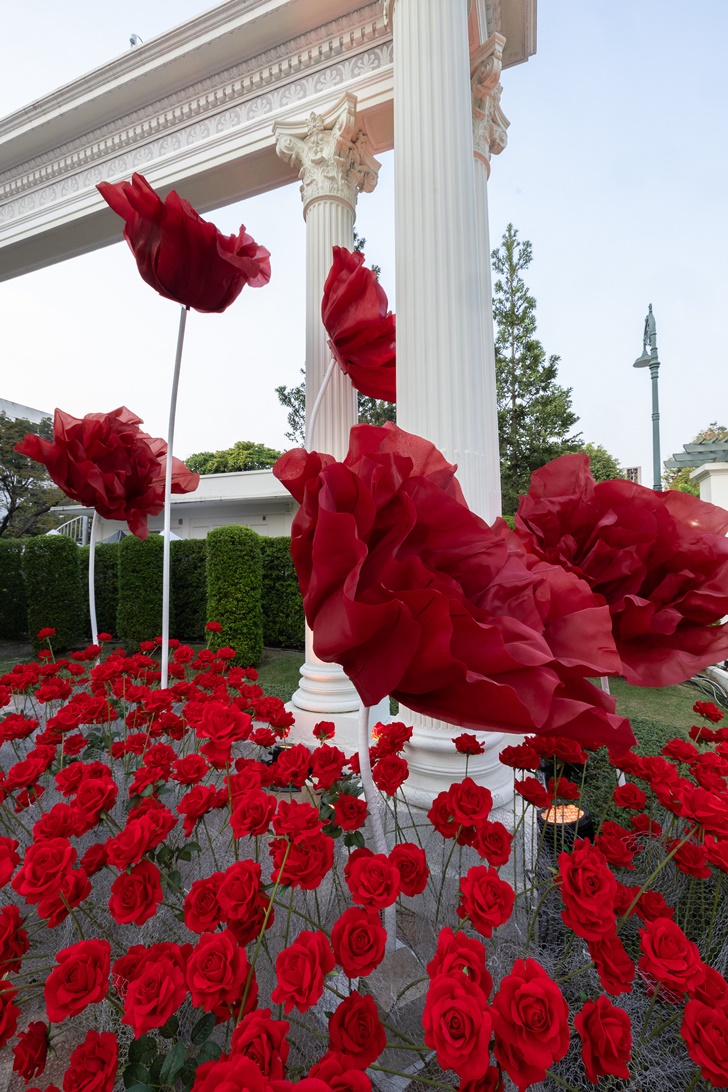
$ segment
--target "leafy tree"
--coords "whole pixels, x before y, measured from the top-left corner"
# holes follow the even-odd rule
[[[536,338],[536,300],[529,292],[522,275],[532,261],[532,247],[529,241],[520,241],[513,225],[509,224],[498,249],[493,252],[493,266],[497,276],[493,306],[496,329],[496,366],[503,508],[504,513],[515,513],[519,495],[527,490],[531,473],[553,458],[580,445],[581,435],[570,435],[578,419],[571,406],[572,391],[557,384],[559,356],[553,355],[547,357],[543,346]]]
[[[587,443],[575,449],[589,454],[591,475],[598,482],[624,477],[624,473],[618,461],[601,445]]]
[[[685,492],[697,496],[701,495],[698,483],[690,480],[690,475],[696,467],[679,467],[677,468],[663,468],[663,474],[662,478],[664,488]],[[695,443],[728,438],[728,427],[720,425],[716,421],[712,421],[709,425],[695,436],[691,442]]]
[[[26,433],[35,433],[47,440],[52,440],[52,423],[50,418],[44,418],[40,425],[23,418],[13,419],[0,410],[0,536],[12,538],[43,534],[57,526],[60,519],[49,512],[53,506],[63,503],[65,499],[63,492],[53,483],[43,465],[14,451],[15,444],[22,440]]]
[[[296,445],[304,446],[305,440],[305,370],[300,369],[304,378],[298,386],[289,388],[282,386],[275,388],[280,404],[289,411],[287,417],[289,428],[286,438]],[[357,391],[358,415],[358,422],[382,426],[386,421],[396,421],[396,408],[393,403],[365,396]]]
[[[203,452],[191,455],[184,461],[189,469],[200,474],[213,474],[266,469],[272,467],[282,453],[252,441],[239,441],[230,448],[213,452]]]

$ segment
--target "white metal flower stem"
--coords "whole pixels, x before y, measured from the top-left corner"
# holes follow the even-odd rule
[[[310,451],[313,438],[315,424],[327,387],[335,366],[335,360],[332,356],[323,379],[312,409],[306,431],[305,444],[306,451]]]
[[[386,837],[378,807],[377,793],[372,777],[369,750],[370,744],[369,717],[371,708],[362,704],[359,711],[358,722],[358,748],[360,775],[373,832],[376,853],[387,855],[388,851]],[[387,934],[387,950],[392,951],[396,948],[396,904],[384,909],[384,923]]]
[[[98,645],[98,631],[96,611],[95,590],[95,554],[96,536],[98,520],[98,513],[94,509],[91,525],[89,544],[88,579],[88,588],[90,623],[91,623],[92,644]]]
[[[163,559],[162,647],[161,666],[161,687],[166,688],[168,684],[169,668],[169,619],[170,597],[170,551],[171,529],[171,498],[173,451],[177,396],[187,314],[189,308],[182,306],[180,312],[177,345],[170,404],[167,446],[164,504]]]

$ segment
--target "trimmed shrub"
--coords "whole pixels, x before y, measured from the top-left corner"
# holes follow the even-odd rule
[[[95,588],[97,621],[98,631],[110,633],[116,638],[117,635],[118,587],[119,580],[118,573],[119,562],[118,558],[120,542],[112,543],[97,543],[95,562]],[[79,550],[82,584],[86,590],[90,547],[86,546]],[[85,621],[86,631],[90,638],[91,631],[87,589],[85,595]]]
[[[266,646],[293,649],[304,649],[305,622],[302,598],[290,551],[290,536],[270,538],[261,537],[260,542],[262,551],[263,571],[261,596],[263,620],[263,641]]]
[[[27,634],[28,614],[26,591],[22,567],[23,544],[20,540],[0,539],[0,638],[10,640],[22,638]]]
[[[47,647],[45,641],[39,642],[35,634],[44,627],[54,627],[57,635],[51,640],[55,652],[83,643],[84,634],[84,600],[86,593],[81,576],[79,549],[74,540],[62,535],[33,537],[24,542],[23,565],[28,605],[28,632],[36,649]]]
[[[174,635],[186,641],[203,641],[206,635],[205,626],[207,619],[207,554],[206,541],[202,539],[189,539],[171,542],[171,596],[175,622]]]
[[[161,634],[162,625],[163,571],[163,536],[151,534],[145,541],[131,535],[119,542],[118,562],[118,602],[116,634],[128,649],[136,649],[141,641],[150,640]],[[174,633],[172,608],[170,614],[170,633]]]
[[[223,630],[221,635],[214,634],[211,648],[229,646],[237,650],[236,662],[244,666],[257,664],[261,658],[263,645],[263,632],[261,602],[262,564],[261,539],[254,530],[241,526],[229,526],[212,529],[207,537],[207,618],[221,623]]]

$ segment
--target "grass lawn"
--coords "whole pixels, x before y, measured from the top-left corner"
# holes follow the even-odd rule
[[[267,695],[276,696],[286,702],[290,701],[293,694],[298,688],[300,677],[300,669],[304,661],[304,653],[282,650],[265,648],[260,663],[257,668],[259,677],[258,682]]]
[[[673,731],[687,732],[696,721],[696,715],[692,710],[695,701],[703,697],[696,689],[687,685],[681,685],[659,688],[634,687],[629,685],[622,678],[610,679],[610,691],[617,701],[617,712],[639,722],[646,721],[665,726]]]

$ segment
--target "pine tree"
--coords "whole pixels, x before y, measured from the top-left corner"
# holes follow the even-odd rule
[[[529,292],[522,275],[532,261],[532,247],[529,241],[521,242],[513,225],[509,224],[498,249],[492,255],[496,279],[493,307],[496,330],[496,363],[503,513],[512,514],[517,508],[519,495],[527,491],[531,473],[553,458],[580,445],[581,436],[569,434],[578,419],[571,406],[572,389],[559,386],[557,380],[559,357],[553,354],[547,358],[543,345],[536,338],[536,300]]]

